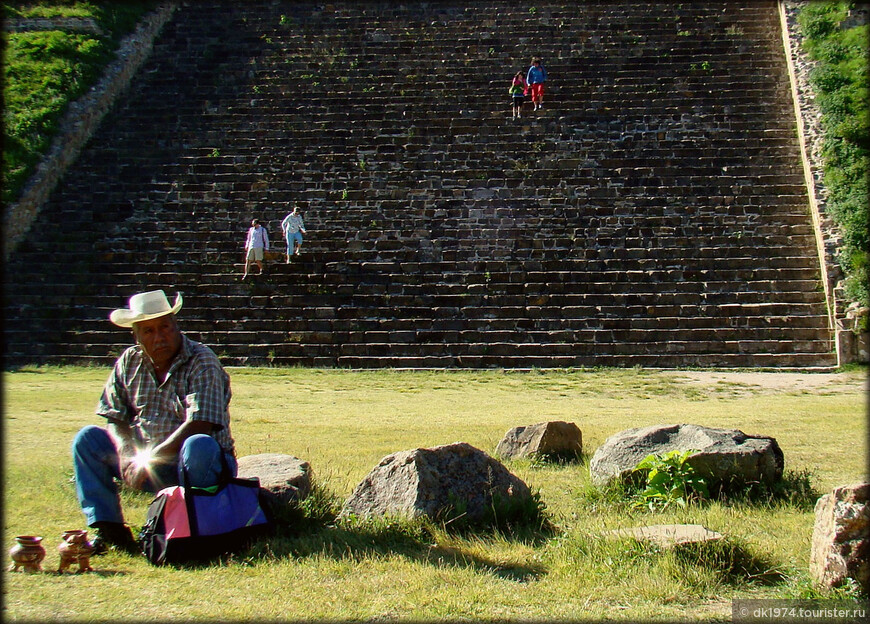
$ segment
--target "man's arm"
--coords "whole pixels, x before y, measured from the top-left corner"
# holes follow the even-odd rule
[[[131,458],[137,452],[132,429],[129,423],[110,419],[107,423],[107,427],[117,444],[118,452],[122,462],[126,459]]]
[[[130,415],[131,409],[126,386],[123,382],[123,375],[121,371],[125,368],[130,350],[128,349],[116,362],[109,376],[97,405],[96,414],[103,417],[107,420],[107,428],[114,438],[122,461],[126,457],[132,457],[136,452],[136,439],[130,421]]]
[[[188,437],[198,434],[211,434],[215,427],[214,424],[206,421],[198,420],[188,420],[171,434],[167,439],[152,449],[152,457],[159,462],[170,462],[175,461],[184,442]]]
[[[210,434],[216,426],[206,421],[188,420],[171,434],[168,438],[154,448],[144,457],[140,458],[133,455],[121,458],[121,472],[123,479],[129,486],[140,489],[148,476],[148,472],[152,465],[160,463],[166,463],[175,461],[182,445],[187,438],[196,434]]]

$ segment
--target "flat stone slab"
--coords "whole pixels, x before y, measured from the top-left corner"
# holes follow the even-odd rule
[[[273,453],[266,453],[242,457],[238,459],[238,477],[243,478],[255,477],[259,479],[261,488],[266,492],[266,498],[274,504],[282,505],[295,504],[307,497],[311,489],[311,468],[308,462],[290,455]]]
[[[670,548],[680,545],[721,540],[723,536],[719,533],[697,524],[670,524],[668,525],[656,525],[619,529],[606,532],[605,536],[611,538],[632,538],[638,541],[650,542],[665,548]]]

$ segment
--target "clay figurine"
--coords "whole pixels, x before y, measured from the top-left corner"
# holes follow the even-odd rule
[[[60,553],[60,561],[58,573],[62,573],[74,563],[78,563],[79,568],[76,573],[80,573],[93,571],[89,563],[89,559],[94,550],[93,546],[87,539],[87,530],[69,530],[64,532],[63,536],[63,540],[58,549]]]

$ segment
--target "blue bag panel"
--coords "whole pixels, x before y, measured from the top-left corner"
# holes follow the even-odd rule
[[[142,551],[151,563],[157,565],[180,565],[207,562],[220,556],[245,549],[256,539],[270,535],[275,526],[269,510],[261,505],[259,480],[231,478],[216,494],[189,488],[184,492],[184,517],[191,523],[191,537],[167,537],[167,514],[172,515],[168,501],[169,491],[184,489],[179,487],[169,488],[160,492],[148,509],[146,525],[142,529],[140,536]]]
[[[193,498],[196,522],[199,536],[206,536],[223,534],[238,529],[263,525],[269,522],[260,504],[259,495],[259,485],[253,484],[231,482],[213,495],[204,495],[197,493]]]

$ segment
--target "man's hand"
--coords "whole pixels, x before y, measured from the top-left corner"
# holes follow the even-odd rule
[[[147,464],[140,462],[133,458],[127,458],[121,466],[121,475],[125,484],[134,489],[141,489],[148,477],[149,466]]]
[[[145,482],[158,464],[168,461],[162,457],[158,451],[159,447],[140,449],[131,456],[124,456],[121,463],[121,473],[123,481],[132,488],[141,489]]]

